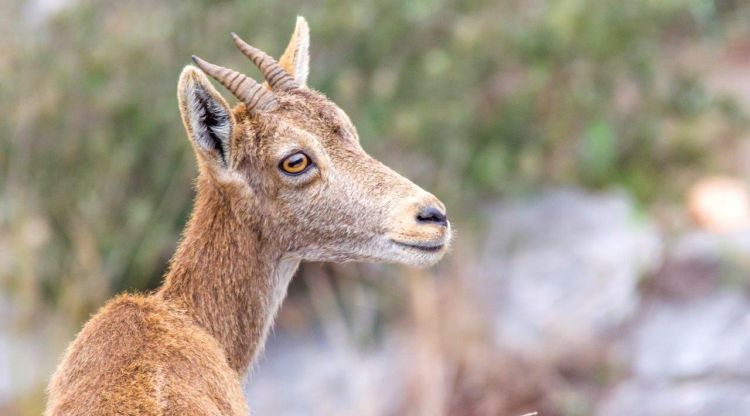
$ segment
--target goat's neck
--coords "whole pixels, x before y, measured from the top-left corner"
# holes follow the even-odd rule
[[[230,366],[240,373],[244,372],[262,348],[275,315],[285,295],[290,280],[299,265],[299,260],[288,258],[266,238],[262,218],[250,213],[241,196],[231,194],[242,191],[230,186],[218,185],[202,175],[198,182],[198,192],[193,213],[183,238],[174,256],[163,286],[156,295],[187,312],[223,345]]]

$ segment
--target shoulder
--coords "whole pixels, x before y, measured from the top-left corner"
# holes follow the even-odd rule
[[[128,409],[129,414],[151,414],[166,406],[175,406],[171,401],[177,396],[182,397],[177,401],[208,409],[226,402],[227,386],[234,387],[236,397],[229,406],[243,404],[241,390],[235,375],[228,366],[222,349],[217,342],[185,315],[158,298],[135,295],[119,295],[108,302],[86,323],[67,351],[49,385],[48,414],[86,414],[84,404],[99,409]],[[210,411],[206,414],[227,413]]]

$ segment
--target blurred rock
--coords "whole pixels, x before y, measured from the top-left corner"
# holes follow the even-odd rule
[[[687,231],[676,237],[674,241],[670,244],[669,253],[670,257],[681,260],[694,259],[701,259],[705,261],[721,261],[724,257],[736,255],[750,256],[750,230],[736,232],[718,235],[701,231]]]
[[[496,205],[488,210],[490,218],[486,233],[487,239],[480,262],[488,304],[495,305],[495,324],[498,342],[528,355],[548,359],[584,352],[589,348],[598,346],[610,331],[632,316],[639,303],[637,288],[639,278],[654,269],[661,261],[661,240],[654,226],[639,218],[634,202],[623,192],[593,194],[578,190],[567,189],[547,192],[526,201]]]
[[[606,399],[597,411],[597,415],[604,416],[731,416],[750,414],[750,387],[747,383],[737,382],[730,380],[719,380],[697,381],[687,380],[683,382],[670,385],[629,382],[621,385],[615,389],[611,398]]]
[[[646,310],[635,330],[633,340],[633,373],[639,379],[651,381],[698,379],[709,376],[719,376],[727,378],[745,378],[750,381],[750,328],[750,303],[743,295],[735,293],[722,293],[707,298],[687,303],[663,303],[654,305]]]
[[[299,416],[308,415],[351,415],[356,414],[369,415],[392,414],[394,410],[387,407],[399,403],[400,393],[404,387],[404,381],[397,376],[397,370],[403,363],[392,348],[381,348],[369,353],[358,352],[354,347],[336,346],[319,336],[301,340],[279,334],[275,334],[266,347],[266,356],[262,356],[248,380],[246,394],[252,413],[259,415]]]
[[[603,400],[598,415],[727,415],[750,414],[750,363],[747,359],[750,355],[750,301],[741,294],[724,292],[702,299],[689,302],[661,302],[647,307],[634,330],[632,338],[626,348],[632,355],[632,377],[620,384]]]

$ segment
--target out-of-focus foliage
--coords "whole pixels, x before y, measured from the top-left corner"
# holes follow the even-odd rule
[[[748,19],[748,9],[737,1],[681,0],[547,0],[322,2],[279,1],[77,1],[43,21],[34,17],[33,2],[10,0],[0,42],[0,112],[0,285],[24,296],[31,311],[38,302],[50,303],[82,315],[111,293],[128,288],[146,289],[157,284],[191,206],[190,187],[196,168],[178,116],[175,94],[177,75],[193,53],[218,63],[259,75],[233,47],[228,33],[232,30],[276,56],[284,48],[297,14],[306,16],[312,28],[312,63],[310,84],[333,98],[355,120],[365,148],[458,207],[508,192],[516,192],[547,183],[581,183],[595,187],[622,184],[644,200],[664,197],[662,184],[675,180],[677,172],[713,164],[713,145],[732,140],[744,119],[731,102],[708,94],[697,75],[678,64],[671,47],[688,42],[714,42],[724,37],[728,21]]]

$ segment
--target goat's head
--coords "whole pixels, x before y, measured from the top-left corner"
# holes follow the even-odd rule
[[[264,238],[270,239],[287,253],[305,260],[324,261],[374,260],[427,266],[440,259],[447,249],[451,234],[445,208],[438,199],[368,155],[362,148],[355,128],[347,115],[324,95],[307,87],[309,31],[304,19],[298,18],[296,29],[286,50],[279,62],[233,35],[237,47],[259,67],[266,81],[261,84],[238,72],[211,64],[197,57],[192,58],[203,72],[190,65],[184,69],[179,81],[178,94],[182,118],[199,162],[201,174],[221,186],[235,189],[227,195],[243,201],[229,201],[251,216],[263,216]],[[242,102],[232,110],[202,72],[214,78]]]

